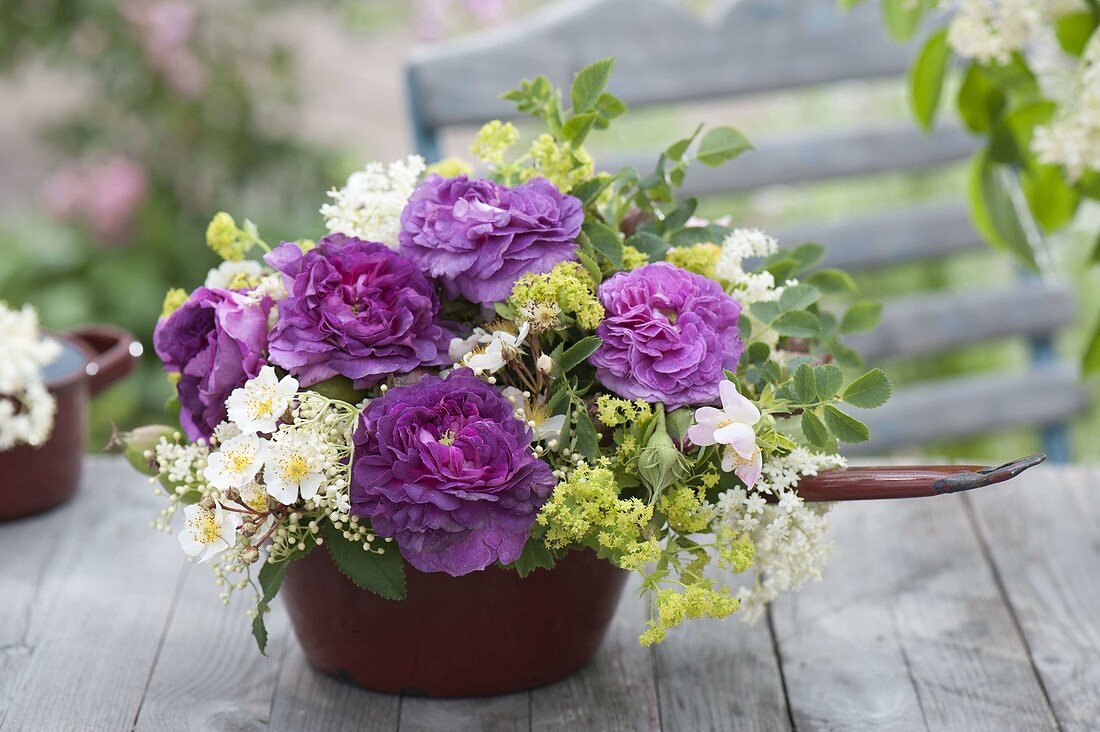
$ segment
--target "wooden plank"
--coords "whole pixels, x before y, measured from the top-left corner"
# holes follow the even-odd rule
[[[757,0],[725,3],[709,20],[698,16],[677,0],[577,0],[549,4],[516,24],[413,51],[408,68],[412,104],[427,128],[472,123],[515,114],[512,105],[498,99],[502,90],[513,88],[520,79],[544,74],[558,86],[567,85],[577,70],[596,60],[614,55],[618,61],[610,89],[634,106],[799,87],[847,79],[898,75],[906,69],[911,49],[893,44],[883,32],[877,4],[867,3],[841,15],[832,0]]]
[[[530,692],[523,692],[504,696],[457,699],[433,699],[418,697],[404,697],[401,703],[399,731],[404,732],[436,732],[441,729],[450,732],[526,732],[530,731]]]
[[[767,623],[762,621],[750,626],[737,621],[735,617],[725,620],[699,620],[671,633],[668,639],[655,650],[662,728],[666,730],[709,730],[713,732],[751,730],[769,732],[790,729],[790,719],[772,633]]]
[[[168,626],[160,654],[137,719],[136,729],[165,731],[223,729],[246,730],[267,728],[283,642],[294,642],[284,612],[272,612],[267,621],[269,632],[268,657],[261,655],[250,632],[250,621],[244,613],[251,593],[243,590],[231,607],[224,607],[218,599],[213,575],[206,567],[188,566],[180,598]]]
[[[1031,279],[1001,290],[970,292],[937,292],[889,299],[884,302],[882,323],[872,332],[848,336],[845,341],[870,362],[935,354],[956,348],[1008,337],[1051,334],[1072,322],[1076,309],[1072,293],[1062,286]]]
[[[660,729],[660,721],[653,654],[638,643],[638,636],[643,631],[648,615],[647,605],[637,596],[640,578],[630,577],[619,608],[603,645],[592,664],[565,680],[531,692],[531,731],[600,730],[604,732],[634,732]]]
[[[778,229],[775,234],[781,246],[793,246],[806,241],[820,242],[828,247],[822,266],[854,271],[879,268],[909,262],[935,259],[970,251],[988,250],[988,246],[972,227],[968,210],[963,204],[953,203],[926,203],[835,222],[818,222]]]
[[[0,553],[5,559],[0,565],[0,584],[3,600],[0,604],[0,722],[2,722],[13,697],[15,683],[34,650],[29,632],[33,617],[40,610],[38,602],[48,568],[56,561],[57,546],[63,534],[71,531],[78,511],[71,505],[38,516],[0,524]]]
[[[270,730],[323,730],[327,732],[393,732],[398,728],[400,697],[366,691],[349,684],[318,673],[309,666],[296,639],[288,638],[284,645],[284,650],[270,722]]]
[[[1076,367],[1067,363],[1050,363],[1022,373],[1005,374],[995,373],[939,380],[896,389],[890,400],[881,408],[857,414],[871,430],[871,441],[845,447],[845,453],[851,455],[878,454],[897,447],[942,442],[958,437],[992,431],[1062,422],[1084,410],[1090,402],[1089,392],[1082,384]]]
[[[842,505],[834,513],[837,554],[822,583],[780,598],[771,610],[795,725],[799,729],[880,729],[1053,730],[1056,725],[1024,645],[970,525],[960,495],[927,499]]]
[[[945,127],[929,136],[909,123],[898,127],[868,129],[804,136],[755,140],[756,148],[724,166],[714,168],[698,165],[690,167],[682,188],[684,195],[699,196],[749,191],[773,185],[794,185],[835,178],[863,176],[891,172],[921,170],[937,167],[969,157],[975,150],[974,138],[959,127]],[[656,158],[651,155],[626,160],[643,166],[639,170],[652,169]],[[605,167],[616,171],[618,161],[610,157]]]
[[[969,499],[975,519],[1024,636],[1062,729],[1069,731],[1095,730],[1100,714],[1100,585],[1095,579],[1100,576],[1100,506],[1096,493],[1100,472],[1096,466],[1054,469],[1045,467],[1028,473],[996,490],[975,492]]]
[[[184,562],[174,538],[151,530],[147,521],[162,506],[142,477],[126,467],[120,459],[89,460],[85,484],[75,503],[64,510],[78,513],[74,530],[64,535],[46,575],[28,636],[34,651],[15,685],[14,697],[0,726],[3,730],[39,730],[72,728],[112,730],[130,728],[134,723],[176,594]]]

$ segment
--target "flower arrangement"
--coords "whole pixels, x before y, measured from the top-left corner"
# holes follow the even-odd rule
[[[614,62],[605,59],[577,73],[567,102],[542,76],[504,95],[548,128],[520,153],[518,129],[498,120],[482,127],[471,149],[483,172],[455,158],[428,167],[417,157],[356,172],[322,209],[328,235],[268,246],[252,223],[218,213],[207,231],[208,245],[226,259],[196,291],[171,290],[156,329],[154,347],[177,391],[180,427],[144,427],[128,436],[128,457],[151,474],[168,502],[155,524],[166,531],[175,514],[184,514],[179,539],[185,554],[212,566],[225,603],[233,591],[252,589],[253,631],[262,650],[267,640],[263,617],[290,564],[310,551],[326,551],[355,584],[391,599],[404,597],[406,570],[461,576],[500,564],[524,576],[579,548],[641,576],[653,610],[641,642],[661,642],[670,629],[694,617],[756,616],[778,594],[819,576],[829,554],[826,504],[808,503],[798,495],[799,478],[844,464],[837,443],[867,440],[867,428],[841,405],[871,409],[888,399],[891,384],[878,368],[847,379],[860,360],[841,341],[841,333],[873,327],[879,311],[874,303],[855,300],[852,279],[838,270],[815,269],[823,250],[813,243],[782,249],[762,231],[733,228],[695,218],[696,201],[674,196],[689,164],[720,165],[751,147],[734,128],[700,129],[666,149],[651,172],[600,172],[583,144],[627,109],[605,89]],[[747,578],[737,588],[714,579],[716,568]]]
[[[54,361],[60,355],[61,347],[55,340],[43,337],[39,329],[37,312],[28,305],[18,310],[10,308],[6,303],[0,302],[0,367],[0,453],[22,444],[38,447],[47,442],[53,426],[56,404],[43,382],[43,367]]]

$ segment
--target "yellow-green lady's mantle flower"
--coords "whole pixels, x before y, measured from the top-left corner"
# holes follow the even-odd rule
[[[572,314],[583,329],[594,330],[604,317],[604,309],[596,297],[595,288],[590,277],[579,263],[568,261],[557,264],[549,273],[540,274],[528,273],[519,278],[513,288],[510,302],[517,312],[532,323],[533,329],[557,327],[556,323],[543,321],[552,315],[555,319],[559,314]]]
[[[481,127],[470,147],[471,154],[488,165],[499,166],[504,163],[504,156],[508,149],[519,140],[519,132],[512,123],[498,120],[492,120]]]
[[[452,156],[444,159],[427,167],[426,174],[435,174],[445,178],[451,178],[471,174],[475,171],[472,166],[460,158]]]
[[[238,227],[235,221],[231,215],[223,211],[216,214],[208,226],[206,233],[206,241],[208,246],[226,261],[238,261],[243,260],[246,253],[256,244],[264,246],[258,235],[258,230],[252,222],[246,219],[243,227]]]

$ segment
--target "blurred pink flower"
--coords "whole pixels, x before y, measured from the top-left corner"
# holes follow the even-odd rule
[[[179,94],[191,98],[199,96],[207,89],[209,72],[190,47],[198,21],[198,12],[194,5],[183,0],[131,0],[121,6],[121,13],[135,29],[151,66],[163,75],[170,87]]]
[[[103,243],[116,244],[123,242],[130,234],[135,214],[147,197],[149,184],[145,169],[139,164],[122,157],[115,157],[98,164],[76,163],[58,172],[45,185],[42,192],[46,208],[59,219],[84,223]]]
[[[417,35],[425,39],[432,40],[444,37],[452,33],[464,14],[477,26],[484,26],[496,24],[506,17],[509,7],[515,0],[417,0],[416,5],[415,27]]]

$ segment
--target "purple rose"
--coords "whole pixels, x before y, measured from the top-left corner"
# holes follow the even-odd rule
[[[339,374],[354,380],[356,388],[369,387],[384,378],[411,371],[423,365],[440,365],[448,361],[447,348],[451,335],[435,320],[441,305],[433,287],[411,262],[383,245],[337,234],[324,237],[315,249],[305,253],[294,243],[285,243],[266,256],[265,260],[283,274],[289,296],[278,303],[278,321],[271,334],[270,355],[272,362],[289,370],[306,387]]]
[[[584,215],[580,199],[560,193],[546,178],[536,178],[513,189],[508,188],[486,179],[470,179],[464,175],[447,179],[431,174],[414,191],[401,217],[400,245],[402,253],[414,261],[428,275],[441,281],[448,298],[461,296],[473,302],[487,305],[507,298],[516,280],[525,273],[544,273],[560,262],[573,258]]]
[[[155,349],[167,372],[181,375],[177,387],[182,428],[190,439],[208,438],[227,415],[226,400],[234,390],[258,374],[265,361],[268,331],[268,314],[273,304],[269,298],[256,302],[239,292],[199,287],[177,311],[158,322],[154,334]]]
[[[519,558],[536,515],[556,484],[548,465],[531,454],[532,431],[514,416],[514,407],[498,389],[473,376],[468,369],[458,369],[444,379],[432,376],[422,378],[418,384],[390,389],[365,409],[354,437],[355,447],[351,492],[353,514],[370,517],[373,530],[382,537],[394,537],[404,557],[416,568],[424,572],[443,571],[455,577],[482,569],[497,561],[507,564]]]
[[[613,276],[599,287],[599,296],[608,316],[596,330],[603,343],[588,361],[596,368],[599,382],[621,397],[662,403],[671,409],[691,404],[709,403],[717,400],[725,369],[735,370],[744,347],[738,328],[741,305],[725,292],[717,282],[662,261]]]

